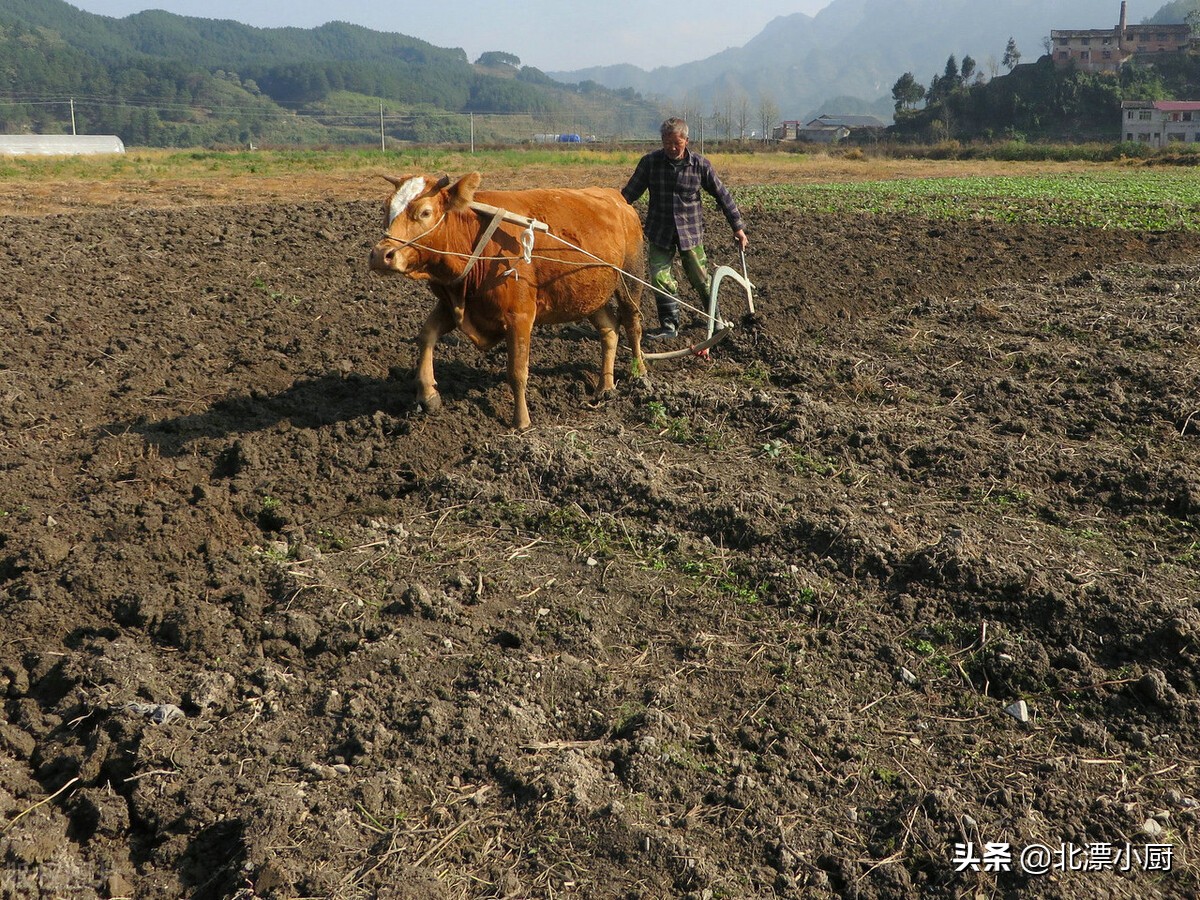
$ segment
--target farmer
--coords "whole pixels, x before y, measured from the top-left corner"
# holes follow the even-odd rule
[[[621,194],[632,205],[648,190],[650,194],[644,233],[649,244],[648,261],[650,281],[654,288],[660,327],[645,334],[650,339],[674,339],[680,327],[678,288],[672,273],[673,258],[678,251],[687,279],[708,308],[710,278],[703,241],[701,189],[715,198],[743,251],[749,245],[738,206],[706,158],[688,149],[689,126],[682,118],[671,117],[660,126],[662,147],[643,156]]]

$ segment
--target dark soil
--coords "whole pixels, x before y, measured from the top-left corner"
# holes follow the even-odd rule
[[[0,898],[587,897],[1132,898],[1196,896],[1200,743],[1200,237],[767,214],[750,210],[756,318],[731,287],[725,310],[739,328],[706,359],[655,363],[648,386],[619,376],[616,400],[593,402],[598,349],[589,325],[547,328],[534,335],[530,431],[512,433],[502,350],[484,357],[451,335],[436,360],[446,408],[431,417],[412,409],[412,340],[432,301],[419,284],[369,275],[365,257],[379,231],[381,201],[114,210],[0,220]],[[1016,857],[1030,845],[1128,854],[1090,871],[1027,872]],[[964,865],[962,844],[1009,843],[1011,871]],[[710,256],[729,257],[710,222]],[[1145,860],[1169,846],[1168,868]]]

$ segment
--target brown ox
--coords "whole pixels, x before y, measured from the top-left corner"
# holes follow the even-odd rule
[[[643,234],[638,216],[617,190],[600,188],[476,192],[482,176],[474,172],[456,181],[414,175],[388,179],[396,188],[389,201],[387,234],[371,251],[371,269],[427,281],[438,301],[418,335],[418,401],[431,411],[441,406],[433,371],[433,349],[439,338],[457,326],[483,351],[507,339],[509,381],[514,397],[513,426],[522,430],[530,425],[526,396],[532,326],[587,319],[598,329],[602,348],[599,393],[608,396],[614,388],[614,363],[618,341],[617,320],[608,302],[615,294],[619,316],[633,350],[635,375],[646,371],[641,349],[640,282],[618,272],[640,273],[643,260]],[[535,229],[512,224],[512,220],[534,220]],[[506,222],[494,221],[494,210],[510,213]],[[528,260],[521,241],[533,238]]]

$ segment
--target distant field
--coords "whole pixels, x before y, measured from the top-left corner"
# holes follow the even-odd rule
[[[711,154],[714,165],[748,208],[855,214],[901,213],[928,217],[1084,227],[1178,230],[1196,230],[1200,219],[1200,181],[1191,170],[1146,166],[1137,161],[1120,163],[891,159],[820,153]],[[641,151],[533,148],[516,150],[378,152],[374,151],[133,151],[121,157],[37,158],[0,158],[0,214],[36,215],[97,207],[193,205],[331,199],[382,199],[387,189],[377,175],[413,172],[484,172],[484,187],[509,188],[536,186],[622,185]]]

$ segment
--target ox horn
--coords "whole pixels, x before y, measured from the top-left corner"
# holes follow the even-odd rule
[[[451,180],[449,175],[442,175],[436,184],[434,189],[439,191],[449,186]]]

